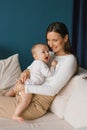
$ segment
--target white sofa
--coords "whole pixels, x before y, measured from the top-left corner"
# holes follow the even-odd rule
[[[4,118],[0,118],[0,130],[20,130],[18,129],[25,130],[64,130],[87,130],[87,70],[85,69],[80,68],[80,70],[79,74],[73,77],[67,84],[58,94],[52,103],[52,104],[47,114],[46,113],[43,117],[33,120],[25,121],[21,123],[8,119]],[[14,82],[14,78],[15,79],[19,76],[21,72],[18,56],[18,54],[14,54],[16,55],[11,56],[6,59],[2,60],[0,60],[0,89],[4,89],[13,86]]]

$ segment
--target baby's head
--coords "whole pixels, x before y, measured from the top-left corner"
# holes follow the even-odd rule
[[[33,57],[35,60],[40,60],[46,63],[48,62],[50,57],[49,53],[49,49],[48,46],[42,43],[38,43],[34,45],[31,50]]]

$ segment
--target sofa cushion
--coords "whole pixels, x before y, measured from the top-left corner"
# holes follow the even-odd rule
[[[50,106],[50,111],[57,115],[62,119],[64,118],[64,115],[65,109],[67,105],[67,103],[73,92],[76,86],[77,86],[79,85],[75,83],[77,83],[77,76],[79,76],[81,78],[86,77],[87,73],[87,70],[83,68],[81,68],[80,66],[78,75],[75,76],[71,78],[71,79],[64,87],[57,95],[52,103],[51,108]]]
[[[74,127],[76,128],[81,127],[87,126],[87,79],[83,79],[81,76],[81,75],[77,76],[75,78],[76,81],[75,84],[75,88],[69,100],[68,100],[64,114],[64,119]]]
[[[19,63],[18,54],[15,54],[11,56],[6,59],[0,60],[0,89],[3,89],[11,87],[15,84],[16,79],[20,77],[19,76],[21,72],[20,64]]]
[[[75,75],[64,87],[57,95],[52,103],[51,108],[50,106],[50,111],[57,115],[62,119],[64,118],[64,114],[66,106],[66,105],[69,99],[73,92],[74,88],[75,80]]]

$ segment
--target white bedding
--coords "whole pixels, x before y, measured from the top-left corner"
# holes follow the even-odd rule
[[[34,120],[26,121],[22,122],[22,123],[9,119],[4,118],[0,118],[0,130],[20,130],[18,129],[23,130],[73,130],[73,127],[69,125],[66,121],[63,120],[58,118],[58,116],[54,115],[54,114],[50,112],[48,113],[44,116],[40,118]]]

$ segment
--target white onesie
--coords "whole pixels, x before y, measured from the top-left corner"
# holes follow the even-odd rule
[[[54,67],[50,67],[50,68],[42,61],[38,60],[34,60],[30,66],[28,66],[28,68],[30,72],[30,78],[25,81],[26,86],[27,85],[31,84],[30,85],[32,84],[39,85],[43,83],[45,79],[46,78],[52,76],[55,70],[55,68]]]

